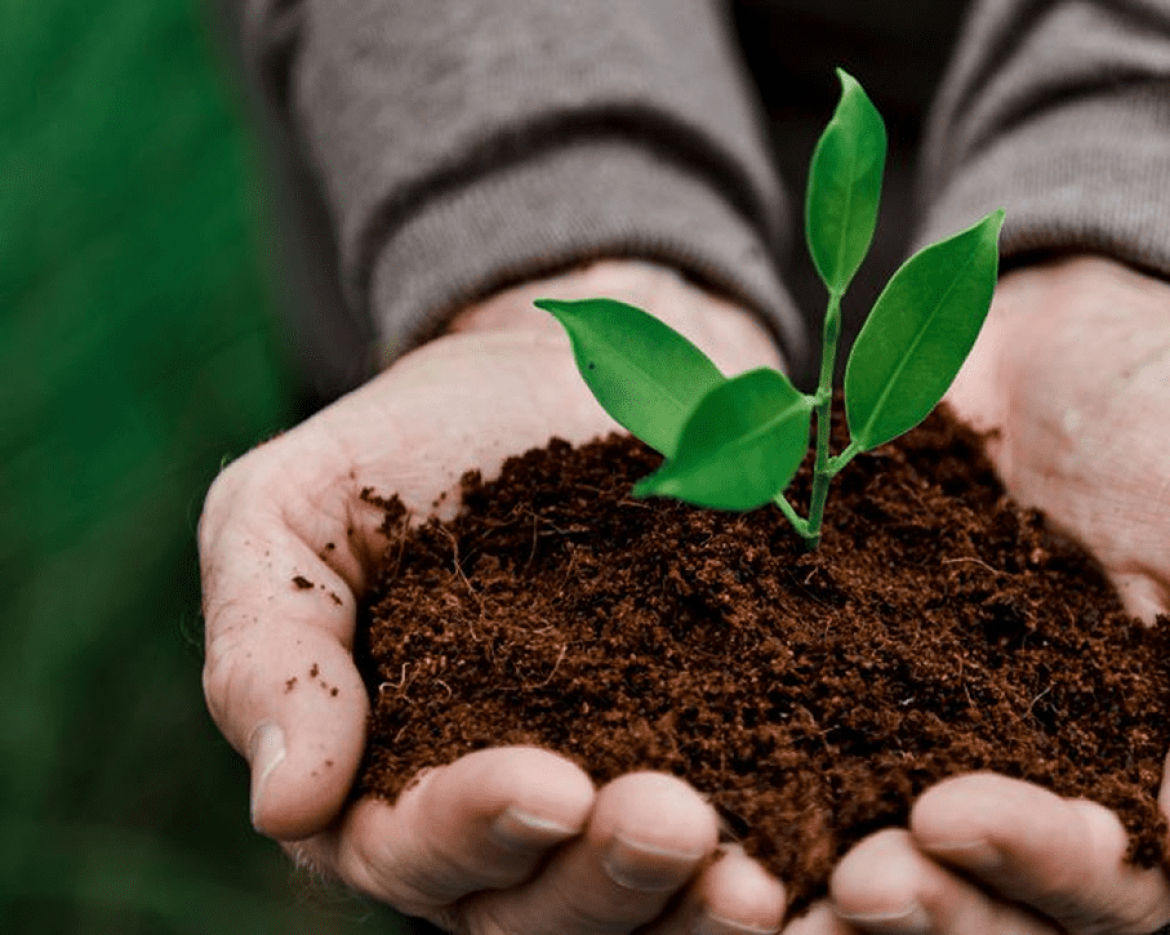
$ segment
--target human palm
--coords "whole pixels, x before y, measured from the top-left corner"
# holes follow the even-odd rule
[[[1016,270],[1002,278],[983,334],[947,399],[960,417],[989,434],[988,450],[1008,490],[1020,501],[1045,511],[1051,522],[1090,549],[1132,613],[1149,621],[1170,608],[1170,285],[1106,259],[1083,257]],[[1126,835],[1116,816],[1092,802],[1064,800],[1043,789],[999,775],[977,774],[957,777],[927,791],[914,807],[909,828],[876,834],[843,859],[833,878],[834,916],[817,932],[838,934],[844,919],[850,931],[997,935],[1003,933],[1090,935],[1145,935],[1170,921],[1170,882],[1164,869],[1139,870],[1125,863]],[[1170,814],[1170,784],[1164,771],[1160,800],[1164,813]]]
[[[454,509],[459,477],[472,468],[492,476],[506,457],[546,443],[553,434],[577,442],[615,428],[576,375],[567,341],[554,321],[529,306],[535,296],[615,295],[653,307],[705,346],[728,372],[779,361],[762,327],[741,311],[664,271],[638,264],[600,264],[589,271],[512,290],[461,315],[450,333],[423,346],[353,393],[228,467],[209,494],[199,529],[208,643],[204,679],[209,708],[224,734],[252,765],[252,821],[302,861],[398,908],[460,932],[624,933],[640,928],[665,935],[703,922],[709,932],[776,929],[783,910],[783,890],[757,865],[733,849],[715,862],[719,827],[713,809],[695,790],[676,778],[650,772],[626,775],[597,790],[580,768],[550,751],[516,747],[484,750],[423,774],[391,805],[373,800],[346,805],[364,742],[367,696],[351,657],[356,605],[386,540],[379,531],[383,515],[362,492],[397,496],[415,518]]]
[[[993,431],[989,450],[1007,487],[1020,501],[1043,510],[1052,522],[1088,547],[1115,585],[1130,612],[1148,621],[1170,609],[1170,414],[1170,284],[1101,258],[1082,258],[1010,273],[1000,286],[985,337],[949,398],[958,413],[979,428]]]
[[[392,807],[371,801],[345,806],[364,740],[366,697],[351,657],[355,605],[381,547],[381,513],[361,496],[364,489],[398,496],[417,518],[454,509],[457,480],[469,468],[492,475],[506,456],[546,442],[553,433],[577,442],[613,428],[576,377],[566,342],[554,323],[529,308],[532,297],[610,295],[653,309],[701,344],[727,373],[777,361],[765,333],[742,312],[660,270],[636,264],[601,264],[589,271],[505,293],[460,317],[451,333],[421,348],[353,394],[226,469],[208,497],[200,530],[208,640],[205,679],[209,707],[225,734],[252,764],[254,823],[306,862],[402,909],[458,931],[725,933],[777,930],[783,910],[783,888],[735,849],[715,861],[717,830],[711,807],[683,782],[656,774],[627,775],[598,790],[576,766],[547,751],[516,747],[482,751],[423,775]],[[1102,260],[1084,260],[1010,274],[1001,285],[985,333],[949,398],[961,416],[994,434],[991,451],[1010,489],[1091,547],[1134,611],[1146,617],[1165,609],[1170,563],[1166,542],[1170,456],[1159,427],[1170,423],[1170,287]],[[1123,864],[1124,832],[1111,813],[1001,776],[958,776],[925,793],[908,828],[876,834],[844,859],[834,878],[833,899],[786,929],[786,935],[929,931],[1143,935],[1170,918],[1170,885],[1160,870],[1137,872]]]

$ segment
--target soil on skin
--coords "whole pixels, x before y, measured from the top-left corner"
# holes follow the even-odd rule
[[[453,523],[406,530],[401,506],[387,501],[385,565],[364,609],[357,653],[373,704],[366,758],[356,791],[394,798],[418,770],[491,745],[535,744],[569,755],[600,784],[630,770],[657,769],[684,777],[714,802],[726,831],[787,884],[794,915],[823,893],[834,862],[865,834],[905,822],[916,795],[946,776],[987,769],[1037,782],[1065,796],[1087,796],[1117,811],[1131,835],[1130,859],[1140,866],[1170,865],[1170,839],[1155,802],[1164,757],[1170,745],[1170,621],[1148,629],[1127,617],[1087,556],[1004,496],[975,436],[938,413],[910,435],[852,463],[833,483],[823,546],[808,554],[775,509],[732,515],[628,496],[632,483],[653,470],[661,459],[634,440],[617,436],[575,449],[560,441],[510,461],[496,483],[464,478],[464,513]],[[802,502],[809,478],[796,480],[792,499]]]

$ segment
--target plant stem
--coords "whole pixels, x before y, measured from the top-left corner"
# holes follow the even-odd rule
[[[829,484],[839,471],[860,452],[860,448],[852,441],[837,457],[830,456],[832,418],[833,380],[840,333],[841,303],[842,291],[830,291],[824,324],[821,365],[817,389],[811,398],[816,422],[816,434],[813,482],[807,519],[800,517],[782,492],[772,498],[782,513],[803,541],[808,552],[817,549],[821,540],[821,529]]]
[[[860,445],[854,441],[850,441],[849,445],[838,455],[829,458],[828,467],[830,477],[834,477],[855,457],[863,451]]]
[[[773,501],[779,508],[786,519],[795,530],[804,540],[807,546],[809,540],[809,532],[808,523],[796,513],[795,509],[787,499],[782,491],[774,497]]]
[[[822,357],[818,386],[816,391],[814,409],[816,420],[816,444],[813,483],[806,529],[801,533],[807,549],[811,551],[820,544],[822,522],[829,484],[836,472],[830,462],[829,450],[831,433],[832,388],[836,357],[840,335],[841,303],[842,292],[831,290],[824,322]]]

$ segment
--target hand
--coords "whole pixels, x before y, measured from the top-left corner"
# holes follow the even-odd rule
[[[1101,258],[1077,258],[1013,272],[1003,278],[982,336],[948,398],[958,414],[980,429],[994,431],[988,449],[1008,489],[1021,501],[1044,510],[1053,522],[1093,550],[1132,614],[1148,619],[1167,611],[1170,584],[1170,285]],[[1002,933],[1093,935],[1146,935],[1170,920],[1170,881],[1161,869],[1139,871],[1122,863],[1126,836],[1115,815],[1095,803],[1062,799],[1036,786],[988,773],[952,778],[925,793],[913,809],[909,830],[892,830],[872,836],[846,856],[833,877],[834,925],[861,932]],[[1170,813],[1170,760],[1159,797],[1164,812]]]
[[[1161,868],[1139,870],[1123,862],[1127,835],[1113,812],[1090,801],[1064,799],[1034,785],[994,774],[972,774],[945,781],[924,793],[912,811],[909,831],[891,830],[872,835],[848,854],[834,872],[831,889],[837,922],[845,932],[956,935],[1147,935],[1170,921],[1170,882]],[[1161,799],[1164,810],[1170,809],[1170,783],[1163,779]],[[824,935],[841,931],[826,927]]]
[[[994,431],[988,449],[1008,490],[1020,501],[1043,510],[1052,522],[1089,548],[1108,574],[1131,613],[1149,621],[1170,606],[1170,284],[1102,258],[1082,257],[1011,272],[1002,279],[984,331],[947,399],[958,414],[980,430]]]
[[[370,799],[345,807],[364,743],[367,696],[351,657],[356,604],[382,546],[379,512],[360,498],[363,488],[399,496],[415,517],[457,507],[457,480],[472,467],[491,477],[507,456],[546,443],[554,433],[571,441],[585,440],[614,428],[577,376],[566,339],[551,317],[530,307],[533,297],[615,296],[652,309],[700,344],[727,373],[779,361],[766,332],[752,317],[663,269],[640,263],[610,262],[502,294],[460,316],[449,333],[404,358],[364,387],[227,467],[208,494],[199,534],[207,639],[204,681],[209,708],[225,736],[251,763],[253,823],[308,864],[404,911],[460,932],[624,933],[651,923],[655,933],[683,932],[700,915],[711,932],[776,929],[783,912],[783,888],[738,851],[716,860],[717,816],[696,791],[675,778],[651,773],[625,775],[598,791],[578,767],[551,752],[528,748],[487,749],[425,773],[392,806]]]

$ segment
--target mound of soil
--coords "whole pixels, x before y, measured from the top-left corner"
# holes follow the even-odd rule
[[[938,413],[913,433],[853,462],[833,483],[821,549],[808,554],[776,509],[732,515],[628,496],[632,483],[657,467],[660,457],[626,436],[574,447],[559,441],[511,460],[495,483],[465,477],[463,513],[452,522],[407,530],[400,504],[385,501],[388,544],[383,568],[363,610],[358,656],[372,701],[368,749],[356,791],[394,798],[418,770],[494,744],[536,744],[567,754],[601,783],[633,769],[659,769],[683,777],[708,796],[724,819],[725,832],[787,883],[794,915],[822,893],[834,862],[858,839],[884,826],[905,825],[914,797],[941,778],[972,770],[992,770],[1039,783],[1063,795],[1091,797],[1118,812],[1131,835],[1130,859],[1138,865],[1170,864],[1165,824],[1155,805],[1163,758],[1170,745],[1170,621],[1148,628],[1127,617],[1090,558],[1005,497],[975,435]],[[791,496],[799,504],[807,494],[808,476],[799,476]]]

